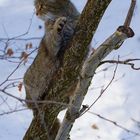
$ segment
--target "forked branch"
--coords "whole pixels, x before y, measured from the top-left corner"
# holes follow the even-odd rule
[[[121,46],[122,44],[126,39],[134,36],[134,33],[132,29],[128,26],[120,26],[115,33],[110,36],[102,45],[98,47],[96,51],[91,55],[89,59],[85,62],[80,75],[79,78],[78,84],[74,94],[73,98],[70,103],[71,106],[69,107],[67,111],[61,127],[56,138],[56,140],[66,140],[69,133],[75,121],[78,117],[79,116],[80,108],[84,99],[93,76],[101,61],[109,54],[115,49]],[[129,10],[127,18],[126,19],[126,25],[129,25],[132,19],[132,16],[128,16],[131,15],[133,15],[134,10],[130,10]],[[133,5],[133,3],[130,4]],[[132,6],[133,8],[135,7],[133,6]],[[129,8],[131,9],[131,7]],[[76,109],[75,107],[76,105]]]

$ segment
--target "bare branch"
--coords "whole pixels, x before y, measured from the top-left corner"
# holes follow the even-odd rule
[[[28,27],[26,32],[20,35],[12,37],[13,38],[8,38],[7,42],[8,41],[13,40],[19,38],[28,34],[30,30],[32,23],[33,17],[35,13],[33,13],[31,19],[30,18],[30,23]],[[0,41],[1,41],[1,40],[0,39]]]
[[[19,112],[29,110],[27,108],[23,108],[21,109],[13,110],[1,113],[0,112],[0,116],[2,116],[10,114]]]
[[[129,133],[131,133],[137,136],[140,136],[140,133],[130,130],[123,126],[119,124],[115,121],[113,121],[107,118],[102,116],[99,114],[89,111],[87,112],[91,114],[92,114],[98,117],[99,117],[99,118],[111,123],[117,127],[118,127]]]
[[[134,11],[136,4],[136,0],[131,0],[131,4],[126,18],[124,24],[124,26],[129,27],[133,16]]]
[[[19,38],[15,37],[17,38],[13,37],[10,37],[12,38],[0,38],[0,41],[5,41],[9,40],[10,42],[10,40],[23,41],[35,40],[39,40],[43,37],[36,37],[22,38],[17,37]],[[26,35],[24,34],[26,33],[22,34],[22,35]],[[27,34],[29,32],[28,30]],[[17,36],[22,36],[20,35],[19,35]]]
[[[0,89],[0,93],[1,92],[10,97],[12,97],[12,98],[17,100],[22,103],[28,102],[29,103],[33,103],[33,105],[35,101],[37,104],[54,104],[61,105],[67,107],[70,105],[62,102],[60,102],[48,100],[36,101],[32,100],[28,100],[20,98],[9,93],[3,89]],[[24,103],[24,105],[25,105],[25,104]],[[76,108],[76,107],[75,106],[75,108]]]
[[[1,84],[0,82],[0,86],[1,86],[7,82],[8,80],[9,82],[9,79],[18,69],[21,65],[23,62],[24,64],[24,59],[22,59],[19,63],[14,69],[7,77]],[[34,49],[30,54],[29,52],[28,56],[35,52],[38,48]]]
[[[138,59],[129,59],[121,61],[115,60],[106,60],[101,62],[100,65],[107,63],[116,64],[122,64],[132,66],[130,67],[134,70],[140,70],[140,67],[135,67],[135,64],[131,62],[134,61],[140,61],[139,57]]]
[[[112,83],[115,77],[117,71],[118,65],[119,64],[117,64],[113,73],[112,79],[110,81],[107,86],[103,89],[102,89],[100,94],[97,98],[90,106],[91,107],[86,108],[88,109],[80,115],[80,117],[86,113],[87,111],[91,109],[92,106],[93,107],[97,101],[101,98],[104,93],[109,87]]]

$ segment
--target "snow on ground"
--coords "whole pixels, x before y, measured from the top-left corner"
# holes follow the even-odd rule
[[[129,68],[131,67],[123,66],[119,66],[116,76],[117,81],[112,84],[107,90],[101,99],[92,107],[90,111],[97,113],[107,118],[115,121],[129,129],[139,131],[130,118],[135,118],[136,120],[140,120],[140,108],[139,104],[140,98],[139,94],[140,92],[140,88],[139,84],[140,80],[140,71],[134,71]],[[32,16],[34,12],[33,1],[31,0],[23,0],[25,1],[17,0],[0,0],[0,38],[17,36],[26,32],[29,26]],[[72,130],[71,135],[72,140],[90,140],[94,139],[109,140],[121,140],[122,138],[126,138],[133,135],[131,134],[129,135],[121,129],[116,127],[110,123],[103,120],[89,113],[87,113],[77,120]],[[113,33],[118,26],[123,24],[124,19],[125,15],[130,3],[128,0],[114,0],[111,4],[106,13],[102,21],[92,42],[93,46],[96,47],[112,33]],[[22,140],[23,137],[32,119],[32,114],[29,110],[25,111],[11,114],[10,115],[0,116],[0,140]],[[139,46],[138,38],[140,38],[140,28],[138,20],[140,16],[140,4],[138,2],[133,21],[132,26],[136,34],[134,38],[128,40],[124,43],[123,47],[109,55],[108,58],[117,58],[118,55],[123,56],[123,59],[130,58],[139,58],[140,47]],[[104,72],[99,71],[104,67],[97,69],[97,73],[94,78],[88,94],[85,99],[84,104],[92,104],[94,100],[98,97],[101,89],[96,87],[106,86],[109,83],[113,75],[114,67],[110,68],[109,70]],[[38,29],[38,25],[44,25],[41,21],[34,16],[32,20],[32,25],[30,29],[28,34],[23,37],[42,36],[44,32]],[[0,63],[0,82],[3,81],[13,68],[14,69],[15,65],[1,60]],[[81,11],[84,6],[86,2],[85,0],[72,0],[77,7]],[[22,66],[18,72],[14,76],[18,77],[23,75],[26,69],[29,64],[25,66]],[[27,42],[21,42],[13,42],[13,46],[23,47]],[[23,92],[22,94],[18,93],[17,89],[12,89],[11,93],[20,97],[24,97]],[[12,99],[8,99],[10,106],[14,107],[16,103]],[[7,106],[0,106],[0,112],[7,109]],[[92,129],[92,124],[96,124],[99,129]],[[129,140],[139,140],[139,137],[133,137]],[[62,121],[63,111],[59,116]],[[36,46],[40,42],[34,42]],[[0,47],[4,44],[0,43]],[[121,78],[124,74],[125,76]]]

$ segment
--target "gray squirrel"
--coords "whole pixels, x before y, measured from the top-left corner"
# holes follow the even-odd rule
[[[70,0],[35,0],[34,4],[35,6],[36,11],[36,15],[40,18],[45,22],[45,34],[40,43],[38,52],[36,57],[33,62],[27,70],[24,76],[24,82],[26,94],[27,106],[34,111],[34,108],[36,108],[34,103],[39,100],[42,100],[42,94],[48,87],[53,75],[56,71],[58,68],[60,64],[60,60],[58,58],[58,53],[61,48],[66,46],[67,43],[71,38],[73,34],[76,23],[78,18],[80,14]],[[32,102],[27,102],[31,100]]]

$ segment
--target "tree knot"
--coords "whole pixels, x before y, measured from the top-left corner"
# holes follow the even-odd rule
[[[127,35],[128,38],[130,38],[134,36],[135,34],[133,30],[129,27],[125,26],[119,26],[117,30],[118,31],[123,33]]]

